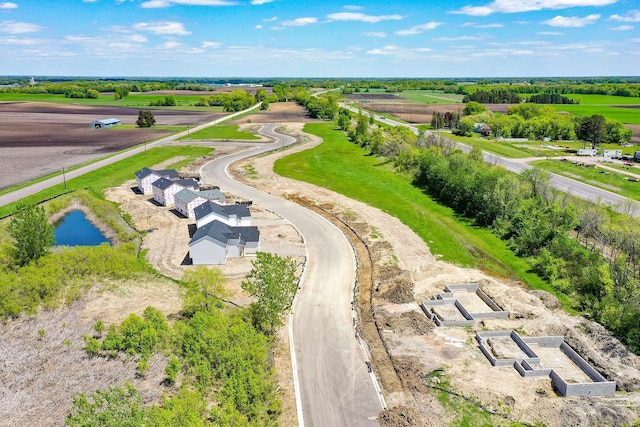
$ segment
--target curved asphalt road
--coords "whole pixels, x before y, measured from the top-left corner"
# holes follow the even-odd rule
[[[319,215],[290,201],[281,199],[233,180],[227,173],[228,166],[236,160],[260,154],[294,142],[292,137],[276,134],[274,130],[276,125],[264,125],[260,133],[276,140],[276,142],[217,159],[204,166],[201,171],[202,182],[219,186],[227,191],[248,199],[286,218],[303,236],[307,250],[307,261],[291,319],[291,340],[298,412],[299,424],[310,426],[356,426],[377,425],[375,418],[382,409],[382,401],[365,362],[364,354],[355,337],[351,304],[355,279],[355,263],[353,251],[347,239],[336,227]]]

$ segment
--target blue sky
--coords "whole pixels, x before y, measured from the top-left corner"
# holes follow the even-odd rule
[[[640,76],[640,2],[636,0],[471,0],[428,1],[278,0],[0,0],[0,75],[147,76],[204,77],[506,77],[549,76]]]

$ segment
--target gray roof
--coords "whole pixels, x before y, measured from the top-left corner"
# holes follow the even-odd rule
[[[217,190],[195,191],[186,188],[182,190],[175,194],[175,199],[183,202],[187,204],[192,201],[199,197],[201,197],[209,200],[214,199],[225,200],[225,196],[221,191]]]
[[[152,183],[152,186],[159,188],[163,190],[170,187],[170,186],[174,184],[174,181],[168,179],[163,177],[162,177]]]
[[[248,206],[244,205],[222,205],[210,201],[195,208],[194,213],[196,220],[198,220],[214,212],[219,215],[227,218],[236,217],[250,217],[250,212]]]
[[[145,167],[135,173],[136,177],[141,179],[151,174],[155,174],[161,177],[165,177],[169,179],[179,179],[179,173],[174,170],[155,170]]]
[[[189,243],[191,245],[204,238],[209,237],[226,245],[229,240],[240,239],[240,244],[244,245],[248,242],[259,242],[260,232],[256,226],[251,226],[237,227],[229,226],[219,221],[215,220],[197,229]]]
[[[152,186],[156,187],[163,190],[168,188],[172,185],[176,184],[182,187],[193,187],[197,188],[199,186],[198,182],[191,178],[187,179],[170,180],[164,177],[162,177],[152,183]]]

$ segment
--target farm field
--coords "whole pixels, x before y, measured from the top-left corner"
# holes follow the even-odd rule
[[[200,113],[191,111],[153,110],[157,126],[153,128],[138,128],[134,126],[140,110],[136,108],[105,106],[70,105],[36,102],[0,102],[0,190],[61,171],[63,167],[67,169],[173,133],[175,129],[162,129],[162,127],[185,127],[201,124],[224,116],[224,113],[214,112]],[[93,121],[114,116],[122,121],[122,126],[105,129],[91,129],[88,124]]]

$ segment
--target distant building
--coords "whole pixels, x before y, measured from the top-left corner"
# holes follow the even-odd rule
[[[199,188],[199,183],[195,180],[191,178],[187,179],[170,180],[163,177],[152,183],[153,198],[156,202],[167,207],[172,206],[175,202],[175,195],[180,191],[184,189],[190,189],[196,192]]]
[[[199,228],[209,223],[217,220],[231,226],[251,226],[251,216],[248,206],[242,204],[228,205],[221,205],[217,203],[209,201],[209,202],[204,203],[194,209],[194,214],[197,226]]]
[[[259,249],[260,232],[256,226],[236,227],[230,226],[219,221],[213,221],[197,229],[189,243],[189,255],[194,265],[217,265],[226,263],[227,258],[235,258],[242,257],[248,254],[255,254]]]
[[[162,177],[166,178],[170,180],[175,180],[180,179],[178,172],[174,170],[154,170],[146,167],[135,173],[137,185],[140,191],[144,194],[152,194],[152,184],[157,180]]]
[[[113,118],[107,118],[109,119],[104,119],[95,121],[90,123],[90,127],[94,129],[98,129],[107,128],[119,125],[121,125],[121,121],[119,119]]]
[[[226,199],[223,193],[219,190],[212,189],[214,190],[193,191],[188,189],[184,189],[175,194],[174,200],[176,210],[188,218],[195,218],[194,209],[199,206],[209,201],[217,200],[224,203]]]

